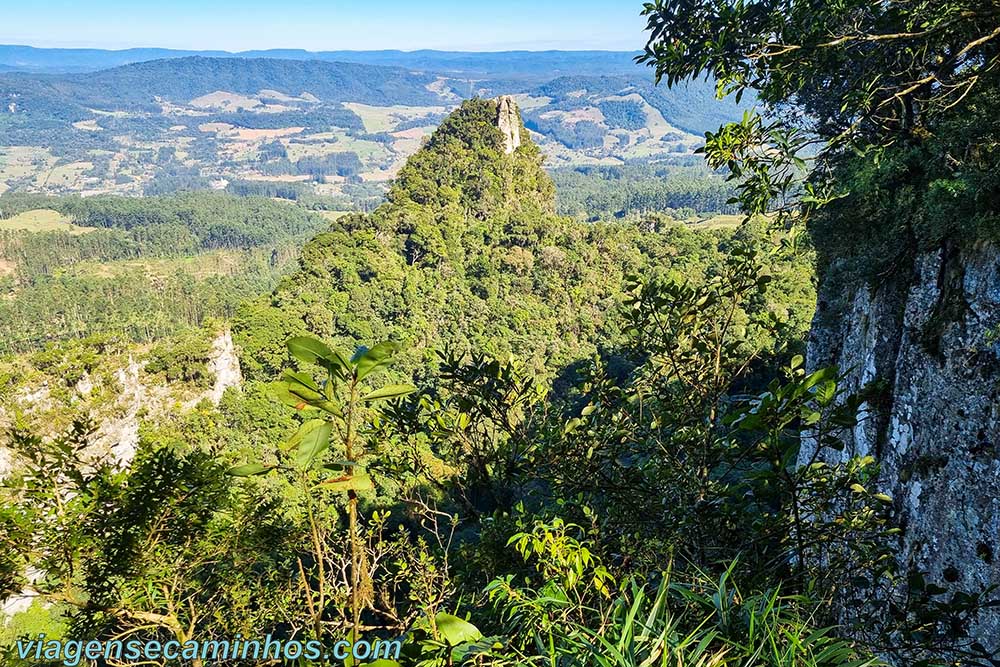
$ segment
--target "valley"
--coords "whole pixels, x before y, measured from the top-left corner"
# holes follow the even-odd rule
[[[697,83],[666,93],[650,85],[642,68],[622,63],[613,75],[543,77],[546,71],[537,64],[519,77],[495,78],[474,69],[436,73],[408,68],[319,61],[190,57],[131,64],[108,70],[73,74],[0,74],[0,190],[22,192],[147,195],[194,189],[212,189],[306,201],[323,208],[347,210],[373,206],[409,155],[413,154],[445,115],[467,96],[515,95],[532,137],[545,151],[549,168],[646,162],[688,163],[704,131],[739,115],[736,105],[715,102],[711,86]],[[566,66],[572,66],[573,53],[565,55]]]
[[[15,667],[248,666],[248,644],[312,645],[318,653],[264,657],[274,667],[989,667],[1000,654],[1000,214],[1000,119],[1000,11],[991,3],[644,2],[624,12],[612,3],[329,3],[172,3],[157,9],[98,1],[45,15],[29,3],[4,9],[37,44],[165,44],[180,48],[68,49],[0,45],[0,665]],[[323,649],[391,641],[399,651],[390,656],[324,654]],[[396,50],[439,39],[471,49],[529,44],[538,51]],[[86,642],[107,648],[105,658],[59,655]],[[245,655],[218,659],[218,647],[239,641]],[[582,51],[541,50],[548,44],[580,44]],[[284,39],[316,50],[268,48]],[[111,656],[127,640],[139,654]]]

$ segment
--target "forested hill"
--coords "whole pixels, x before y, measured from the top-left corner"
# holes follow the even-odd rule
[[[387,338],[402,341],[407,352],[399,367],[420,377],[436,372],[435,350],[486,352],[505,358],[513,353],[541,372],[549,372],[616,346],[621,341],[617,319],[631,273],[706,276],[719,268],[732,232],[695,233],[667,220],[590,224],[555,216],[553,183],[541,167],[542,156],[518,118],[521,145],[508,154],[504,134],[497,128],[498,102],[478,98],[466,102],[442,123],[423,148],[410,158],[390,190],[389,201],[369,215],[346,215],[304,247],[298,272],[284,279],[272,295],[250,304],[238,315],[234,328],[245,371],[252,380],[269,378],[287,364],[286,340],[310,332],[346,349]],[[772,267],[778,276],[775,307],[794,338],[801,335],[811,313],[811,292],[804,264],[787,264]]]
[[[531,91],[531,95],[551,101],[541,112],[548,111],[549,107],[562,110],[569,110],[597,106],[609,125],[622,129],[635,129],[646,125],[648,111],[644,104],[656,110],[676,128],[698,135],[717,130],[719,126],[738,119],[743,109],[752,106],[752,96],[747,96],[742,107],[731,97],[718,100],[714,83],[706,80],[697,80],[680,83],[669,89],[656,85],[645,76],[597,76],[589,72],[585,75],[579,74],[558,77],[544,83]],[[544,119],[541,115],[532,114],[532,118]]]
[[[131,64],[93,73],[70,75],[36,75],[12,74],[0,83],[0,89],[22,87],[42,97],[66,101],[70,105],[101,109],[125,109],[147,106],[159,111],[158,99],[183,102],[218,91],[242,94],[256,94],[264,89],[294,97],[306,92],[325,102],[351,101],[369,104],[433,104],[441,100],[425,87],[437,77],[396,68],[349,63],[268,59],[233,59],[196,56]]]

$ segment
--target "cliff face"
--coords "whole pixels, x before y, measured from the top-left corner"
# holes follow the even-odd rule
[[[510,156],[521,144],[521,122],[518,109],[513,97],[505,95],[496,99],[498,112],[497,121],[497,126],[503,136],[504,153]]]
[[[1000,347],[1000,248],[987,244],[964,250],[946,249],[918,257],[911,272],[876,284],[845,284],[843,277],[823,280],[807,356],[811,369],[835,364],[848,375],[848,389],[857,389],[876,379],[885,384],[878,405],[864,405],[864,419],[846,438],[843,457],[873,455],[881,466],[880,490],[892,495],[896,517],[903,530],[898,550],[901,564],[928,572],[930,579],[955,591],[977,592],[1000,581]],[[982,615],[972,632],[986,646],[995,645],[1000,634],[1000,609]]]
[[[113,371],[113,378],[104,387],[88,373],[77,383],[69,396],[62,399],[46,384],[22,387],[8,406],[0,404],[0,435],[10,426],[16,413],[22,412],[35,420],[29,423],[48,424],[54,420],[48,419],[52,414],[65,413],[76,415],[89,414],[98,425],[91,444],[94,456],[109,455],[121,467],[129,465],[139,445],[141,420],[153,421],[163,415],[178,411],[184,412],[192,410],[205,399],[218,406],[227,388],[242,386],[242,377],[236,350],[229,331],[221,331],[214,340],[208,359],[208,368],[215,378],[213,386],[207,390],[166,382],[146,374],[143,361],[137,361],[130,353],[128,361]],[[0,481],[11,471],[13,462],[11,454],[0,439]],[[100,404],[89,402],[92,393],[105,394],[105,402]],[[38,425],[38,433],[46,438],[55,433]],[[105,358],[104,363],[113,367],[113,361]]]

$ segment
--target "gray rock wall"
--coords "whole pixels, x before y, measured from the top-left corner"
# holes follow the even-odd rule
[[[945,249],[918,257],[911,272],[893,279],[848,285],[843,278],[826,279],[820,288],[819,303],[807,354],[811,369],[834,364],[847,372],[849,388],[856,389],[875,379],[886,382],[879,405],[864,405],[863,421],[846,438],[844,456],[871,454],[881,465],[880,489],[893,497],[894,513],[903,529],[898,552],[901,563],[929,572],[930,579],[953,590],[975,592],[1000,581],[1000,247],[983,245],[967,250]],[[984,614],[972,631],[984,645],[1000,647],[1000,609]],[[812,455],[804,449],[802,459]]]

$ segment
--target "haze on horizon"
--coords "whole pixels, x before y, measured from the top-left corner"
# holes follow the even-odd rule
[[[342,50],[425,49],[471,51],[533,50],[637,50],[644,44],[641,4],[631,0],[549,0],[510,0],[501,4],[464,2],[460,0],[429,0],[422,2],[388,0],[376,6],[368,2],[336,0],[290,0],[280,3],[263,0],[221,0],[210,3],[182,0],[167,3],[109,0],[80,3],[69,0],[44,0],[28,4],[17,0],[0,0],[0,8],[5,18],[0,30],[0,43],[49,48],[81,48],[122,49],[138,47],[238,51],[271,49]]]

